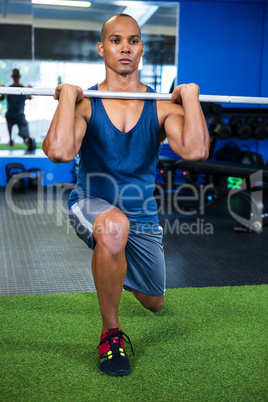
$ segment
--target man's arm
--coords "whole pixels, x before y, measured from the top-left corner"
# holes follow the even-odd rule
[[[57,87],[55,91],[54,98],[60,100],[47,134],[43,143],[43,150],[50,160],[57,163],[64,162],[68,162],[72,161],[79,151],[87,128],[87,124],[90,118],[91,110],[91,104],[89,100],[84,98],[83,92],[81,88],[66,84],[64,84]]]
[[[32,98],[32,96],[30,95],[26,95],[26,99],[29,100],[33,99]],[[32,86],[31,85],[27,85],[26,89],[27,88],[32,88]]]
[[[199,100],[199,87],[195,84],[182,84],[175,88],[172,94],[172,100],[174,104],[164,123],[164,128],[170,147],[174,152],[185,160],[196,161],[200,161],[204,160],[208,157],[210,144],[210,138],[207,126]],[[175,103],[182,105],[179,110]]]

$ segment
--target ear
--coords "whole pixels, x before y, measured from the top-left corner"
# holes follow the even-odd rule
[[[103,49],[103,43],[101,42],[100,44],[100,41],[97,45],[97,49],[98,53],[100,56],[101,57],[103,57],[104,50]]]
[[[142,47],[142,50],[141,57],[143,57],[145,53],[144,50],[144,43],[141,43]]]

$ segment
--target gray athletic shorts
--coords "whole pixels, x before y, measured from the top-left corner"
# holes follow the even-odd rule
[[[124,284],[126,288],[134,289],[143,293],[153,296],[163,296],[165,292],[166,273],[165,266],[164,253],[162,241],[163,237],[163,229],[160,227],[152,233],[142,231],[131,226],[129,230],[129,235],[125,250],[127,262],[127,272]],[[76,233],[86,244],[89,248],[94,249],[96,243],[93,237],[92,230],[94,220],[100,213],[108,209],[116,208],[106,201],[98,198],[91,199],[87,198],[78,201],[69,209],[70,222]]]

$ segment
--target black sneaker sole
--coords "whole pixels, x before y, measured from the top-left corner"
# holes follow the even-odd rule
[[[130,368],[127,370],[119,370],[115,372],[112,372],[108,370],[103,369],[101,366],[102,365],[99,365],[99,369],[104,373],[110,376],[122,376],[129,375],[131,372],[131,368]]]

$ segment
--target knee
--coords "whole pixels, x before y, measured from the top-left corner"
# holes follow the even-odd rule
[[[144,307],[146,308],[152,312],[158,312],[162,309],[164,301],[163,300],[160,300],[156,301],[152,302],[154,303],[150,303],[146,306]]]
[[[129,229],[129,221],[125,214],[117,210],[113,210],[109,215],[108,213],[96,218],[94,225],[93,233],[96,240],[97,245],[104,247],[111,255],[118,255],[123,250],[124,250],[127,242]]]
[[[134,294],[136,298],[140,301],[143,306],[144,307],[152,312],[158,312],[162,309],[164,302],[164,296],[160,297],[144,295],[139,292],[135,291],[133,291]]]

